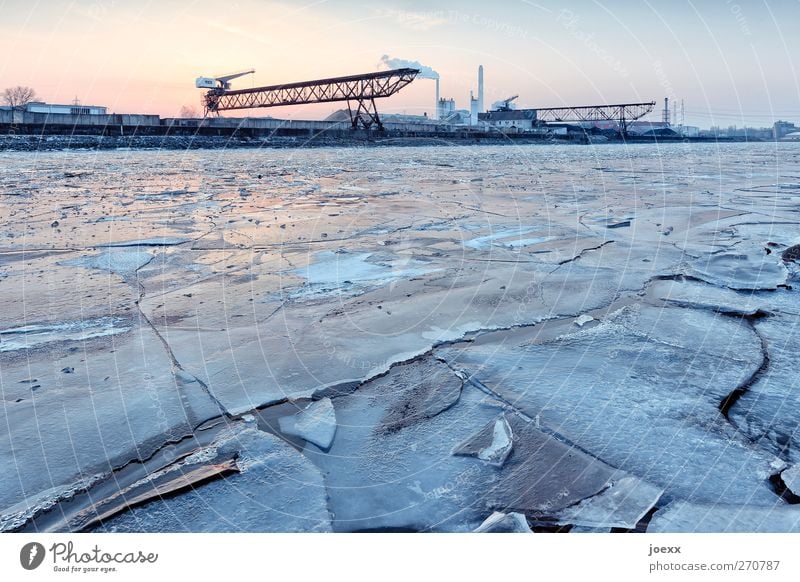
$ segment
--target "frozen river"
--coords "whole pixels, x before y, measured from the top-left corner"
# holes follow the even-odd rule
[[[800,531],[800,386],[797,359],[800,346],[800,208],[800,145],[760,144],[356,148],[169,152],[149,151],[0,153],[0,528],[57,531],[387,531],[556,530],[585,531]]]

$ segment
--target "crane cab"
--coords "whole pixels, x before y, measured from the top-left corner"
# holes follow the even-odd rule
[[[217,81],[215,78],[205,77],[200,77],[196,78],[196,88],[203,88],[212,89],[217,88]]]

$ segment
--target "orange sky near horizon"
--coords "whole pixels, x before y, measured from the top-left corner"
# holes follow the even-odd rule
[[[520,106],[539,107],[612,102],[662,100],[664,96],[687,100],[687,123],[705,126],[768,122],[775,117],[800,118],[800,86],[792,55],[800,54],[800,45],[790,15],[797,11],[798,1],[771,2],[767,8],[733,10],[723,2],[644,3],[635,8],[621,2],[574,1],[567,10],[559,2],[440,2],[394,1],[363,2],[336,0],[297,3],[251,0],[223,3],[204,0],[184,1],[75,0],[67,2],[0,1],[0,88],[19,84],[33,86],[41,100],[56,103],[80,102],[107,106],[110,111],[176,115],[184,104],[200,108],[201,90],[194,88],[194,78],[255,67],[257,74],[234,82],[240,88],[375,71],[382,54],[423,62],[441,73],[441,96],[454,97],[459,108],[468,108],[469,89],[476,89],[477,65],[485,65],[486,104],[518,93]],[[421,79],[378,105],[383,112],[432,113],[434,98],[433,82]],[[316,120],[341,107],[341,103],[235,112],[230,114]]]

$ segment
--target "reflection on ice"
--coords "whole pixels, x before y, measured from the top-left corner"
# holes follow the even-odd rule
[[[409,257],[383,257],[379,254],[323,251],[315,256],[313,262],[306,267],[295,272],[306,279],[306,284],[300,289],[289,296],[293,298],[313,297],[322,295],[359,294],[370,288],[384,286],[396,280],[417,277],[432,271],[430,263]]]

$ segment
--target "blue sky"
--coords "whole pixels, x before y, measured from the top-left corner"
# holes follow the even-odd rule
[[[685,104],[688,125],[769,125],[778,118],[800,121],[800,66],[794,61],[800,53],[800,0],[764,1],[725,0],[656,2],[511,0],[488,2],[351,1],[281,2],[243,0],[231,2],[181,1],[78,0],[70,2],[0,0],[0,86],[30,84],[46,100],[105,104],[117,111],[139,111],[173,115],[184,105],[198,105],[200,94],[193,86],[194,77],[253,67],[257,74],[238,86],[286,82],[375,70],[382,54],[422,62],[440,72],[442,95],[455,98],[458,106],[465,107],[480,63],[485,67],[487,103],[518,93],[520,106],[535,107],[655,100],[660,103],[666,95]],[[433,82],[418,80],[398,95],[381,103],[382,110],[422,114],[433,109]],[[337,106],[319,105],[263,112],[278,117],[321,118]]]

